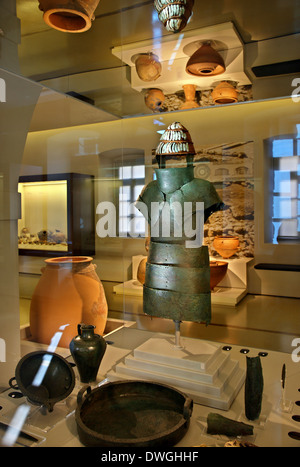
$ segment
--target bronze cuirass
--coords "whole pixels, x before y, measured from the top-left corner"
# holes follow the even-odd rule
[[[143,310],[148,315],[180,321],[204,322],[209,325],[211,317],[210,269],[208,247],[201,245],[194,247],[189,247],[187,242],[192,239],[187,236],[183,225],[184,208],[188,202],[192,218],[191,223],[196,226],[195,219],[197,215],[197,207],[201,202],[203,219],[204,223],[213,212],[222,208],[222,203],[213,185],[208,181],[194,178],[194,167],[188,163],[187,167],[160,168],[155,170],[156,179],[145,186],[137,201],[137,205],[148,221],[150,233],[150,240],[143,295]],[[163,217],[164,209],[168,206],[170,218],[169,229],[164,229],[166,221]],[[180,226],[182,234],[179,236]]]

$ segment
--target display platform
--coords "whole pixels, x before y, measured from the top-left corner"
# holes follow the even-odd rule
[[[299,363],[292,361],[292,354],[271,351],[255,348],[246,348],[236,345],[217,344],[210,341],[212,348],[218,347],[217,353],[220,358],[229,355],[231,360],[238,362],[240,368],[245,372],[246,366],[246,356],[255,357],[260,353],[264,379],[264,388],[261,415],[257,421],[248,423],[253,425],[254,431],[251,437],[241,437],[259,447],[300,447],[300,440],[291,437],[291,433],[300,432],[300,396],[300,368]],[[43,413],[40,407],[32,405],[23,397],[12,397],[13,389],[9,388],[0,395],[0,430],[2,435],[4,428],[11,423],[14,416],[21,406],[29,409],[29,417],[25,416],[23,423],[18,426],[22,432],[17,440],[18,446],[61,447],[83,447],[78,438],[75,417],[76,400],[78,392],[82,385],[77,378],[75,388],[71,395],[65,400],[58,403],[52,413]],[[189,430],[175,447],[216,446],[221,447],[228,441],[234,439],[223,435],[208,435],[207,430],[207,417],[209,413],[218,413],[233,420],[245,422],[244,391],[243,384],[235,397],[229,411],[194,403]],[[158,338],[158,334],[154,332],[124,327],[111,333],[106,338],[109,344],[99,370],[96,385],[105,384],[108,380],[108,376],[114,367],[134,355],[135,349],[147,351],[147,342]],[[286,367],[285,399],[289,402],[287,412],[281,405],[282,390],[281,385],[281,375],[283,363]],[[34,343],[22,339],[22,356],[33,351]],[[57,352],[64,356],[72,364],[72,359],[67,350],[57,348]],[[192,339],[196,349],[201,348],[202,343],[201,339]],[[209,368],[209,353],[203,358],[204,368]],[[173,336],[169,334],[159,335],[172,343]],[[43,345],[35,344],[35,350],[43,349]],[[177,381],[174,376],[174,386]]]
[[[151,338],[137,348],[111,371],[107,373],[107,378],[111,381],[116,381],[124,379],[137,379],[148,380],[170,385],[185,393],[197,403],[224,410],[228,410],[241,387],[245,379],[245,371],[240,368],[238,362],[231,360],[230,355],[223,353],[220,345],[201,340],[186,338],[181,338],[181,347],[176,347],[172,337],[167,338],[159,334],[155,337]]]

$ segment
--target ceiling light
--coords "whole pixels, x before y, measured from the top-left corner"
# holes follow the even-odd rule
[[[211,76],[218,75],[224,73],[226,69],[224,61],[220,54],[208,43],[205,43],[191,56],[186,66],[186,72],[191,75],[196,76]]]

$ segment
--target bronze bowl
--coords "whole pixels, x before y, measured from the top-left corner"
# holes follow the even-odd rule
[[[75,383],[75,374],[70,364],[61,356],[55,353],[44,351],[35,351],[24,356],[18,363],[15,372],[15,378],[11,378],[9,383],[11,387],[15,387],[12,380],[16,380],[19,389],[22,393],[31,403],[43,406],[51,413],[55,404],[69,396],[73,390]],[[38,376],[41,375],[40,382]],[[44,374],[43,368],[46,370]]]
[[[106,383],[92,391],[90,386],[82,388],[78,394],[75,416],[79,438],[83,445],[90,447],[160,447],[175,446],[186,433],[189,427],[193,408],[193,401],[182,393],[169,386],[146,381],[130,381],[126,380]]]
[[[210,289],[213,290],[221,281],[225,276],[227,272],[228,268],[228,263],[224,261],[210,261]]]

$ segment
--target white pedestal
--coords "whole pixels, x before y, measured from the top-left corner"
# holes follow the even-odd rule
[[[238,362],[230,359],[230,355],[222,352],[221,346],[210,342],[187,338],[181,338],[182,348],[175,347],[175,341],[173,337],[168,338],[158,334],[157,337],[151,338],[137,348],[122,361],[117,364],[106,376],[111,381],[126,379],[148,380],[172,386],[190,396],[195,403],[228,411],[231,405],[245,380],[245,371],[240,368]]]
[[[227,259],[228,265],[228,270],[226,276],[211,293],[211,298],[212,304],[217,304],[231,306],[236,306],[244,297],[247,293],[247,271],[249,263],[254,259],[239,258],[237,259]],[[121,284],[116,285],[113,289],[114,293],[142,297],[143,293],[143,286],[137,279],[137,271],[140,261],[147,256],[138,255],[132,257],[132,279]],[[211,258],[212,261],[217,260],[216,258]]]

